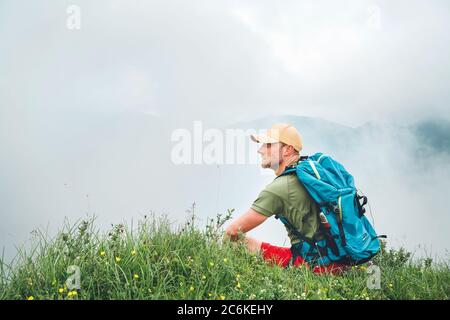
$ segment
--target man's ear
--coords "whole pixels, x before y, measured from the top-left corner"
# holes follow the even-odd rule
[[[288,156],[292,155],[295,151],[294,147],[291,145],[285,145],[286,149],[285,147],[285,151],[284,151],[286,156]]]
[[[291,154],[297,154],[297,152],[293,146],[289,146],[291,147]]]

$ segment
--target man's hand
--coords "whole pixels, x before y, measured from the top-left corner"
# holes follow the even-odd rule
[[[239,233],[245,233],[253,229],[265,221],[268,217],[258,212],[251,208],[250,209],[230,224],[226,230],[225,237],[223,238],[233,241],[237,241],[239,237]]]

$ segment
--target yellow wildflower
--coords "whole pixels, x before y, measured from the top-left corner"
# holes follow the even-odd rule
[[[138,274],[134,274],[133,277],[135,280],[139,279],[139,275]]]
[[[61,294],[66,290],[63,288],[59,288],[58,292]]]
[[[27,300],[34,300],[34,297],[33,296],[29,296],[28,298],[27,296]]]
[[[225,258],[223,259],[224,263],[227,263],[229,261],[227,260],[229,259]]]
[[[196,289],[192,286],[191,285],[190,290],[191,292],[195,290]]]
[[[211,260],[209,264],[212,268],[214,265],[214,264]]]
[[[135,256],[136,255],[136,251],[134,250],[132,250],[131,253],[132,256]]]
[[[105,251],[101,251],[100,254],[100,256],[105,256],[106,254],[106,252]]]
[[[115,260],[118,264],[121,260],[121,258],[120,257],[116,257]]]
[[[240,282],[237,282],[236,287],[236,288],[240,289],[238,288],[241,288],[241,286]]]
[[[219,300],[225,300],[225,296],[224,295],[220,295],[219,298]]]

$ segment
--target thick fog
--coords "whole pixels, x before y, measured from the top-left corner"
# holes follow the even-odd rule
[[[183,222],[193,201],[201,221],[235,207],[235,216],[245,211],[274,175],[260,169],[256,160],[241,164],[174,164],[172,156],[174,131],[184,129],[193,134],[194,121],[200,121],[205,129],[263,129],[275,122],[290,122],[296,126],[304,138],[304,155],[320,151],[334,156],[354,175],[357,186],[368,196],[377,231],[388,235],[391,246],[405,246],[419,255],[436,255],[447,260],[450,238],[446,229],[450,224],[449,211],[444,201],[449,190],[450,166],[449,55],[450,4],[446,1],[285,1],[278,3],[271,1],[2,1],[0,6],[0,247],[4,247],[6,257],[14,256],[14,245],[25,243],[34,228],[47,228],[50,234],[62,227],[65,216],[73,221],[95,213],[99,225],[105,229],[112,223],[135,221],[152,211],[158,214],[166,213],[176,223]],[[289,245],[285,231],[279,222],[271,220],[250,234],[280,245]],[[80,28],[70,28],[68,21],[77,21],[71,5],[78,9]],[[256,154],[256,144],[246,140],[246,155]]]

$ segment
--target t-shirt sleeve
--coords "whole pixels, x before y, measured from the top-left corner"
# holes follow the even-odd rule
[[[284,213],[284,206],[283,202],[280,197],[273,193],[267,190],[263,190],[252,204],[251,208],[256,211],[268,217],[275,215]]]

